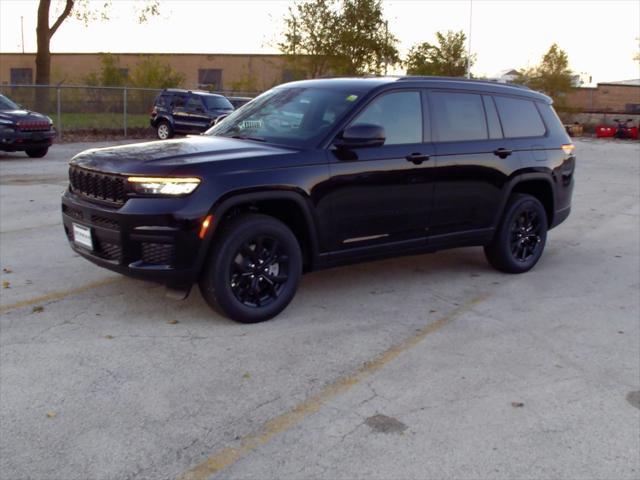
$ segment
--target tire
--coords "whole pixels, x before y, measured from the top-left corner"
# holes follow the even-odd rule
[[[161,140],[165,140],[174,137],[174,130],[168,121],[162,120],[156,125],[156,130],[157,138]]]
[[[498,270],[507,273],[524,273],[534,267],[540,258],[545,246],[548,227],[546,213],[544,208],[538,199],[530,195],[522,194],[514,194],[510,198],[505,208],[502,220],[492,242],[484,248],[485,255],[489,263]]]
[[[297,239],[287,226],[275,218],[259,214],[247,214],[233,219],[223,229],[215,240],[207,260],[207,264],[199,283],[201,293],[209,305],[221,314],[241,323],[255,323],[269,320],[285,309],[295,295],[302,271],[302,253]]]
[[[31,158],[41,158],[45,156],[48,152],[48,147],[38,147],[40,148],[28,149],[26,150],[26,154]]]

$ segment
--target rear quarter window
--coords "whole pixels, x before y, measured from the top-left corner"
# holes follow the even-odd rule
[[[546,131],[545,126],[533,101],[524,99],[520,99],[507,97],[495,96],[494,98],[503,129],[505,138],[540,137],[545,135]]]

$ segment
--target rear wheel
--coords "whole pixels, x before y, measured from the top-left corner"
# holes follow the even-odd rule
[[[173,137],[174,131],[170,124],[165,120],[161,120],[156,127],[156,131],[158,139],[163,140],[168,139]]]
[[[515,194],[510,199],[505,209],[504,216],[492,242],[484,248],[486,257],[490,264],[498,270],[509,273],[523,273],[533,268],[541,256],[545,245],[548,225],[545,210],[540,201],[531,195],[521,194]]]
[[[239,217],[226,226],[213,246],[206,269],[200,280],[200,289],[205,300],[215,309],[224,315],[236,321],[244,323],[254,323],[268,320],[282,311],[291,301],[297,289],[302,270],[302,254],[297,240],[289,228],[277,219],[265,215],[252,214]]]
[[[27,149],[26,152],[27,155],[32,158],[41,158],[45,156],[48,152],[48,146],[46,147],[42,147],[30,149]]]

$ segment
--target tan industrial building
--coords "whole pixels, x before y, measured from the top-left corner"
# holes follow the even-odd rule
[[[112,55],[117,58],[119,67],[126,73],[130,72],[140,60],[146,57],[154,57],[166,64],[170,64],[173,69],[184,76],[183,88],[212,88],[218,90],[251,91],[263,91],[275,85],[294,79],[293,69],[288,68],[286,56],[281,55],[259,54],[137,54],[121,53]],[[51,82],[56,84],[61,82],[67,85],[84,84],[87,76],[92,73],[98,73],[101,68],[101,53],[52,53]],[[0,84],[33,84],[35,79],[35,53],[0,53]]]

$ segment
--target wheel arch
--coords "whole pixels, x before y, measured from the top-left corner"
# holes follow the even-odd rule
[[[548,228],[552,227],[554,223],[555,211],[555,193],[552,181],[549,174],[538,172],[529,172],[520,174],[512,178],[506,186],[504,195],[497,215],[494,224],[497,227],[502,217],[506,205],[511,195],[515,193],[521,193],[528,194],[538,199],[544,207],[547,218]]]
[[[301,193],[290,190],[265,190],[256,192],[237,192],[226,195],[212,206],[210,213],[214,217],[213,227],[205,239],[205,246],[204,251],[209,252],[213,241],[223,225],[232,218],[243,213],[253,212],[262,213],[273,217],[281,221],[290,228],[300,244],[303,255],[303,263],[305,271],[313,270],[317,263],[319,250],[316,223],[309,200]]]

